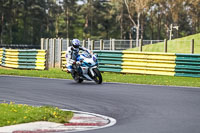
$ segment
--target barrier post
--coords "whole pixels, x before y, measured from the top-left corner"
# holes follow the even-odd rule
[[[194,39],[192,39],[191,42],[191,53],[194,54]]]
[[[91,40],[91,50],[94,50],[94,40]]]
[[[132,48],[133,44],[133,40],[131,39],[130,38],[129,47],[130,48]]]
[[[112,49],[114,52],[115,48],[115,39],[112,39]]]
[[[100,39],[100,50],[104,50],[103,45],[103,39]]]
[[[41,50],[44,50],[44,38],[41,38]]]
[[[90,38],[88,38],[88,39],[88,48],[90,51],[91,46],[90,48],[91,42]]]
[[[112,39],[110,37],[110,50],[112,50]]]
[[[139,39],[139,51],[142,52],[143,40],[141,39]]]
[[[164,52],[167,53],[167,39],[164,39]]]
[[[45,49],[46,51],[49,44],[49,38],[47,38],[46,40],[45,38],[45,43],[46,41],[45,45],[46,47]]]
[[[62,59],[61,53],[62,55],[62,39],[60,37],[58,40],[58,57],[59,59],[58,64],[58,68],[61,68],[62,64],[61,66],[62,61],[61,57]]]
[[[85,47],[86,47],[86,41],[84,39],[83,42],[82,46]]]
[[[46,70],[50,69],[49,68],[49,39],[47,37],[46,42],[46,65],[45,63],[46,67]]]
[[[52,58],[51,67],[54,68],[55,68],[55,47],[56,39],[54,37],[52,40]]]
[[[133,41],[134,40],[130,39],[129,46],[129,48],[133,48]]]
[[[53,38],[50,38],[49,40],[49,44],[48,48],[49,46],[48,50],[49,48],[49,54],[48,52],[49,56],[48,62],[49,64],[49,68],[52,68],[53,56]]]

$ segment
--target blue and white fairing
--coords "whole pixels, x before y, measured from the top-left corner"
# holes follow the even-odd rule
[[[97,56],[96,55],[86,54],[81,54],[77,56],[77,60],[75,60],[81,62],[81,66],[85,66],[90,67],[97,66],[98,65]]]
[[[92,80],[88,74],[88,72],[89,70],[91,74],[94,75],[94,73],[92,69],[97,68],[98,64],[97,57],[96,55],[92,55],[89,53],[87,53],[85,52],[81,54],[77,56],[77,57],[76,61],[79,62],[80,66],[79,71],[81,71],[82,74],[86,79],[91,80]]]

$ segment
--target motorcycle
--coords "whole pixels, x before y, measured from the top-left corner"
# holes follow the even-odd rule
[[[98,64],[97,55],[93,54],[91,54],[85,51],[85,52],[82,53],[77,56],[76,63],[75,61],[72,65],[73,70],[72,68],[72,72],[71,74],[74,80],[78,83],[82,83],[84,81],[82,80],[94,81],[98,84],[101,84],[102,82],[102,76],[98,68]]]

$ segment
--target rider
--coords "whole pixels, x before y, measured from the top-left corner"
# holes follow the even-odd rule
[[[72,42],[72,46],[68,47],[66,57],[67,63],[66,68],[67,66],[67,72],[70,73],[71,73],[73,68],[72,69],[72,64],[76,62],[77,55],[79,54],[79,50],[81,50],[85,51],[89,53],[89,52],[90,51],[85,48],[80,46],[80,41],[77,39],[73,39]]]

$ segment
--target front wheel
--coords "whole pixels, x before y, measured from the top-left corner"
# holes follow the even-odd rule
[[[95,68],[93,69],[95,76],[93,77],[94,81],[98,84],[101,84],[102,82],[102,76],[100,72],[97,68]]]

